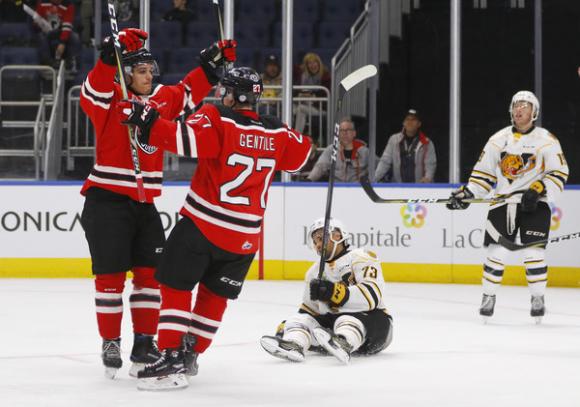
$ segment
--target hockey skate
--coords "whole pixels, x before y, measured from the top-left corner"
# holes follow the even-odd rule
[[[489,317],[493,316],[496,299],[495,295],[491,295],[483,294],[482,301],[479,311],[479,313],[482,317],[483,318],[483,322],[486,323]]]
[[[133,377],[137,377],[139,371],[143,370],[146,364],[151,364],[158,360],[161,355],[158,349],[155,341],[151,335],[135,334],[133,346],[130,359],[133,363],[130,370],[129,375]]]
[[[198,365],[197,358],[199,354],[192,349],[196,343],[196,339],[192,334],[187,334],[183,337],[184,357],[186,372],[187,376],[197,376],[199,367]]]
[[[273,356],[291,361],[292,362],[303,362],[305,359],[304,353],[301,347],[296,343],[291,341],[285,340],[278,336],[262,336],[260,343],[264,350]]]
[[[105,367],[105,377],[110,379],[114,379],[118,371],[122,366],[121,352],[120,347],[120,338],[116,339],[110,340],[103,339],[102,348],[102,353],[101,355],[103,363]]]
[[[335,334],[331,331],[324,328],[318,327],[313,329],[313,335],[321,346],[328,352],[344,364],[348,364],[350,360],[350,354],[352,350],[352,346],[348,343],[344,337]]]
[[[536,324],[541,324],[542,318],[545,314],[545,308],[544,295],[538,296],[531,296],[531,307],[530,314],[535,320]]]
[[[155,362],[151,364],[147,364],[144,369],[138,372],[138,379],[137,389],[142,390],[157,391],[178,389],[188,387],[189,383],[186,374],[186,370],[184,352],[182,349],[166,349],[161,352],[160,358]]]

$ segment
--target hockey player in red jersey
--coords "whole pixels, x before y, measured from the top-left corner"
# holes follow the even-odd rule
[[[262,79],[252,68],[240,67],[228,71],[221,82],[222,106],[206,104],[181,125],[161,118],[152,104],[142,105],[137,102],[126,102],[118,107],[125,116],[125,122],[136,125],[140,130],[141,141],[179,154],[198,158],[198,165],[181,213],[183,217],[171,232],[155,278],[160,282],[162,301],[157,340],[163,356],[139,373],[139,388],[147,390],[170,389],[189,386],[187,377],[197,374],[197,356],[208,348],[220,325],[228,300],[236,299],[241,291],[244,280],[259,245],[259,237],[268,196],[268,191],[275,170],[294,172],[300,169],[307,159],[310,151],[310,141],[272,116],[261,116],[256,113],[256,104],[262,92]],[[192,289],[197,286],[197,296],[192,310]]]
[[[139,142],[138,154],[144,183],[146,202],[138,202],[137,187],[126,126],[122,124],[115,107],[122,98],[121,86],[115,82],[116,64],[113,40],[106,38],[100,58],[82,85],[81,94],[81,106],[94,125],[96,138],[96,162],[81,191],[86,197],[81,219],[90,250],[96,287],[96,307],[99,332],[103,339],[102,356],[107,376],[113,378],[122,364],[120,349],[121,322],[123,309],[122,296],[127,270],[133,271],[133,290],[129,300],[135,337],[131,357],[133,364],[130,374],[136,376],[138,370],[159,356],[152,338],[157,330],[160,301],[159,286],[153,275],[163,249],[165,237],[161,220],[152,200],[161,193],[163,154],[161,149]],[[173,120],[200,102],[219,79],[218,71],[225,61],[235,61],[235,41],[220,41],[203,50],[200,55],[200,67],[193,70],[176,86],[153,85],[153,78],[157,71],[157,65],[151,53],[142,46],[148,33],[137,29],[121,30],[119,37],[124,49],[122,56],[129,97],[136,100],[148,101],[164,119]]]

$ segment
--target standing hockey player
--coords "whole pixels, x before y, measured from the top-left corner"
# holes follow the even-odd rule
[[[170,233],[156,276],[160,284],[162,300],[158,331],[158,342],[162,355],[157,362],[147,366],[139,375],[138,388],[148,390],[174,389],[189,386],[187,375],[197,375],[197,356],[208,348],[220,325],[228,300],[236,299],[241,291],[244,280],[258,247],[268,192],[275,170],[298,171],[307,160],[310,150],[309,140],[272,116],[261,116],[256,113],[256,105],[262,92],[262,80],[256,71],[250,68],[242,67],[229,70],[221,81],[222,106],[207,104],[193,114],[181,125],[161,118],[152,104],[142,105],[133,101],[119,107],[126,123],[136,125],[140,130],[141,141],[178,154],[198,158],[198,165],[192,179],[190,189],[181,213],[183,217]],[[197,296],[192,311],[192,291],[197,285]]]
[[[370,355],[383,351],[392,341],[392,317],[388,314],[383,301],[384,283],[380,262],[374,252],[363,249],[351,249],[347,242],[348,233],[338,220],[330,219],[326,252],[328,256],[325,263],[322,279],[318,279],[319,262],[313,264],[306,274],[306,285],[301,306],[296,314],[285,321],[276,336],[263,336],[260,342],[263,348],[272,355],[295,362],[303,362],[308,349],[320,346],[343,363],[349,363],[351,353]],[[324,218],[320,218],[310,226],[307,237],[309,246],[320,256],[323,236]]]
[[[160,298],[158,282],[154,278],[154,271],[166,240],[161,220],[152,200],[161,194],[163,153],[160,149],[140,142],[138,152],[145,188],[146,202],[139,202],[130,146],[126,126],[121,123],[115,107],[122,98],[121,86],[115,82],[116,63],[113,39],[109,37],[104,40],[100,58],[82,85],[81,94],[81,106],[94,125],[96,138],[96,162],[81,191],[86,198],[81,218],[92,259],[92,270],[95,277],[97,322],[102,340],[102,357],[108,377],[113,378],[122,364],[120,349],[121,322],[123,310],[122,296],[127,271],[133,271],[133,291],[129,299],[135,336],[131,356],[133,364],[130,374],[135,376],[144,364],[157,359],[158,353],[152,340],[157,328]],[[125,78],[131,98],[147,101],[156,108],[161,116],[169,120],[175,119],[185,110],[199,103],[219,79],[217,69],[226,61],[235,60],[235,41],[218,42],[200,53],[201,68],[194,69],[176,86],[153,85],[153,78],[158,72],[157,65],[151,53],[143,47],[147,32],[132,28],[120,31],[119,37],[124,49],[122,58],[126,73]]]
[[[488,214],[488,227],[493,227],[502,235],[513,242],[518,232],[523,244],[548,239],[551,219],[551,210],[549,204],[554,203],[563,190],[568,177],[568,167],[558,140],[555,136],[545,129],[534,125],[539,115],[540,107],[539,102],[533,93],[528,91],[519,91],[512,98],[509,109],[512,125],[501,129],[489,139],[474,168],[467,184],[451,193],[451,202],[446,206],[450,209],[465,209],[470,205],[462,200],[482,197],[495,190],[495,197],[521,196],[521,203],[500,203],[492,205]],[[496,298],[495,294],[502,280],[508,250],[497,244],[487,232],[483,243],[487,248],[487,257],[483,266],[483,297],[479,313],[486,319],[493,315]],[[528,285],[531,293],[531,314],[538,324],[545,313],[544,296],[547,283],[547,266],[545,262],[545,244],[522,250]]]

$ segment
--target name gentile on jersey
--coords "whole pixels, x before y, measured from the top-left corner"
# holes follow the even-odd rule
[[[275,151],[274,139],[275,138],[261,135],[248,134],[240,133],[239,145],[242,147],[266,151]]]

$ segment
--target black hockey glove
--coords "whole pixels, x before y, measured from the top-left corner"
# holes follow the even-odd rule
[[[349,298],[349,290],[345,283],[341,282],[333,283],[326,280],[314,279],[310,281],[310,299],[313,301],[320,301],[327,302],[332,306],[339,307],[345,304]]]
[[[236,52],[237,42],[234,40],[224,40],[216,42],[207,48],[202,50],[199,55],[200,66],[202,67],[210,84],[214,85],[218,83],[220,78],[219,72],[219,68],[223,67],[226,62],[235,62],[236,58]]]
[[[545,184],[541,181],[534,181],[530,186],[528,190],[523,193],[521,200],[521,208],[523,212],[529,213],[533,212],[537,209],[537,205],[540,198],[542,196],[545,194]]]
[[[139,130],[137,134],[139,142],[146,144],[149,144],[150,132],[151,128],[159,116],[159,112],[149,105],[136,100],[124,100],[119,102],[116,106],[117,111],[123,124],[128,124],[136,126]]]
[[[451,210],[463,210],[469,207],[471,203],[464,202],[465,199],[470,199],[474,198],[474,194],[465,186],[462,186],[456,190],[452,192],[450,198],[449,197],[450,202],[446,204],[446,207]]]

